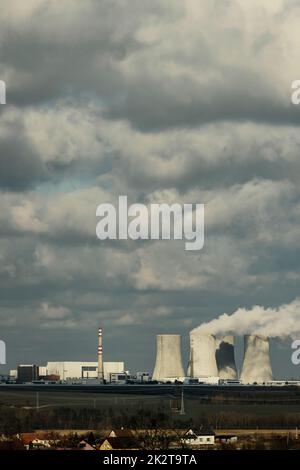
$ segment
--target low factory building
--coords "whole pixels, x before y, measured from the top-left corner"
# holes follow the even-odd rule
[[[38,366],[34,364],[29,364],[31,365],[25,364],[27,365],[19,365],[17,371],[17,381],[20,382],[31,382],[37,380],[39,376]]]
[[[184,382],[184,384],[189,385],[201,384],[202,385],[218,385],[220,384],[220,380],[218,376],[214,377],[215,376],[208,376],[206,377],[199,377],[197,378],[185,377]]]
[[[18,372],[17,369],[12,369],[14,370],[10,370],[9,376],[10,380],[16,380],[18,376]]]
[[[98,376],[98,362],[77,362],[68,361],[64,362],[48,362],[45,367],[40,367],[40,375],[50,375],[52,374],[60,376],[60,380],[85,379],[96,379]],[[103,365],[104,378],[108,383],[110,380],[111,374],[124,372],[124,362],[104,362]]]
[[[26,365],[20,365],[17,370],[11,370],[10,377],[19,382],[31,382],[40,379],[58,381],[89,379],[97,379],[98,375],[98,362],[61,361],[57,362],[47,362],[46,366]],[[104,379],[109,383],[111,381],[111,377],[115,374],[124,374],[124,368],[125,370],[124,362],[120,361],[120,362],[103,362]]]
[[[139,382],[149,382],[151,378],[150,373],[148,372],[142,372],[138,371],[136,374],[136,380]]]

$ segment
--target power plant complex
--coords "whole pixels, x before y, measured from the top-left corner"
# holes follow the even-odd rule
[[[125,370],[124,361],[115,362],[103,361],[103,331],[100,327],[98,331],[97,362],[68,361],[48,362],[44,365],[21,365],[10,373],[11,379],[22,383],[43,380],[66,383],[78,380],[82,383],[93,382],[94,384],[140,382],[166,383],[205,384],[219,385],[223,384],[262,385],[284,384],[284,381],[274,381],[270,360],[269,338],[258,334],[244,335],[244,355],[241,369],[239,374],[236,365],[235,337],[231,335],[216,336],[212,334],[203,334],[199,328],[189,332],[189,358],[186,371],[183,365],[181,336],[177,334],[159,334],[156,338],[156,359],[153,374],[146,372],[138,372],[134,375],[130,375],[129,371]]]
[[[180,335],[157,335],[157,344],[156,361],[152,379],[161,382],[169,382],[186,380],[201,383],[217,383],[221,382],[251,384],[267,384],[273,381],[273,375],[270,362],[269,349],[269,338],[259,335],[246,335],[244,338],[244,358],[241,373],[239,379],[235,359],[234,335],[228,335],[221,337],[216,337],[211,334],[202,334],[195,330],[190,332],[190,350],[187,374],[185,374],[182,366],[181,345],[181,339]]]

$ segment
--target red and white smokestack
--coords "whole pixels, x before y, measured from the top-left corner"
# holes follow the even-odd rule
[[[103,371],[103,355],[102,336],[102,328],[99,328],[98,333],[98,379],[102,381],[103,381],[104,376]]]

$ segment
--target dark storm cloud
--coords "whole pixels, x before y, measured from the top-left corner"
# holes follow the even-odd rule
[[[244,30],[245,20],[242,9],[230,1],[226,9],[216,1],[213,7],[205,1],[202,12],[196,10],[196,3],[190,0],[184,8],[178,1],[170,2],[90,2],[81,6],[71,1],[64,6],[57,3],[38,6],[21,24],[9,20],[1,33],[0,58],[4,72],[9,76],[8,83],[9,100],[12,104],[23,105],[43,103],[66,96],[76,99],[89,96],[100,101],[105,106],[105,116],[114,119],[124,119],[143,131],[160,130],[175,127],[193,127],[207,123],[225,120],[265,122],[276,124],[299,123],[299,111],[290,104],[290,84],[293,77],[284,71],[287,61],[281,48],[281,37],[273,35],[282,20],[288,24],[284,8],[266,18],[266,31],[250,29],[249,38]],[[206,15],[214,11],[215,16],[211,19],[211,31],[207,29],[209,21]],[[279,71],[274,59],[283,65]],[[225,22],[220,29],[220,21]],[[278,77],[273,76],[276,69]]]
[[[105,328],[105,359],[124,360],[129,368],[151,369],[154,360],[155,334],[177,332],[183,334],[186,351],[188,330],[222,313],[259,303],[272,307],[291,300],[299,294],[299,196],[299,108],[290,105],[291,81],[298,78],[299,37],[299,5],[295,2],[278,1],[262,6],[260,2],[223,1],[173,0],[85,1],[1,0],[0,62],[1,78],[7,82],[7,106],[0,109],[0,316],[1,338],[7,340],[9,364],[66,359],[94,359],[97,339],[93,336],[99,323]],[[128,194],[130,202],[206,202],[206,238],[204,251],[188,254],[181,243],[100,243],[95,234],[97,203],[116,201],[118,194]],[[278,373],[286,372],[286,362],[278,360]]]
[[[17,127],[14,133],[12,132],[8,135],[1,138],[0,136],[0,188],[18,191],[31,187],[38,182],[42,182],[46,177],[47,173],[46,169],[40,160],[38,155],[28,139],[24,138],[21,130],[19,135],[18,133],[19,129]]]
[[[93,110],[89,109],[89,105],[73,106],[63,100],[55,107],[29,107],[21,109],[9,106],[5,107],[0,117],[0,188],[14,190],[29,190],[45,182],[60,182],[66,178],[70,178],[69,187],[74,188],[74,179],[79,178],[89,180],[93,175],[100,176],[110,171],[116,156],[112,151],[111,144],[105,135],[105,131],[99,126],[99,114]]]
[[[224,70],[224,78],[210,82],[205,86],[193,84],[189,85],[185,80],[173,82],[172,77],[165,77],[164,83],[147,83],[147,77],[142,77],[140,81],[130,87],[123,100],[113,102],[104,115],[109,118],[128,119],[136,127],[145,132],[184,127],[189,128],[213,122],[228,121],[266,123],[300,125],[300,111],[288,102],[284,103],[276,102],[269,85],[257,77],[251,87],[247,89],[244,84],[250,82],[247,72],[238,70],[234,71],[230,70],[227,74]]]
[[[9,72],[8,89],[10,103],[17,105],[37,104],[65,96],[73,96],[76,100],[81,94],[85,97],[91,94],[95,95],[104,102],[123,96],[124,79],[117,65],[143,45],[135,39],[135,33],[145,19],[158,19],[160,15],[164,16],[169,15],[168,9],[160,1],[146,2],[134,1],[122,3],[104,0],[100,2],[94,0],[79,4],[72,0],[62,4],[37,2],[36,6],[32,5],[32,12],[19,22],[17,16],[14,22],[8,14],[6,26],[1,32],[0,51],[0,62],[4,70]]]

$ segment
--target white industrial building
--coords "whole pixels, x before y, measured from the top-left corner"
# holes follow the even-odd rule
[[[149,382],[151,378],[150,374],[151,373],[147,372],[138,371],[136,374],[136,378],[138,382]]]
[[[83,379],[81,378],[90,379],[94,379],[98,377],[98,362],[83,362],[64,361],[60,362],[47,362],[46,366],[39,366],[39,376],[59,375],[60,380]],[[111,379],[111,374],[124,373],[124,362],[103,362],[104,379],[109,383]]]
[[[18,373],[17,375],[17,369],[12,369],[14,370],[10,370],[10,375],[9,373],[10,379],[14,380],[18,379],[17,378]]]

